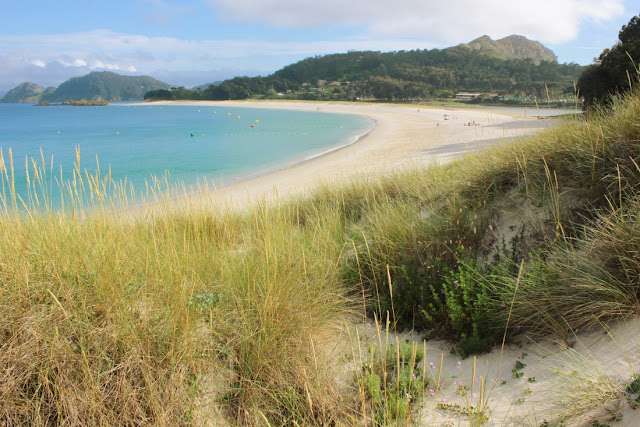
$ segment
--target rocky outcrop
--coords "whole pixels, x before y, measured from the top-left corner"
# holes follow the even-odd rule
[[[530,40],[523,36],[517,35],[513,35],[494,41],[489,36],[485,35],[468,43],[459,45],[457,47],[465,47],[485,54],[503,59],[531,59],[534,63],[538,64],[543,61],[557,62],[558,59],[554,52],[537,41]]]

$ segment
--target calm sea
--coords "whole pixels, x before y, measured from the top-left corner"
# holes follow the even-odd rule
[[[122,104],[103,107],[76,107],[64,106],[36,107],[30,104],[0,104],[0,146],[6,163],[10,147],[13,154],[17,192],[23,195],[26,191],[25,158],[40,161],[42,149],[48,169],[53,156],[54,170],[59,177],[61,168],[65,180],[73,174],[77,146],[81,154],[80,170],[95,171],[97,157],[102,175],[110,168],[113,180],[131,182],[137,190],[145,188],[145,180],[170,174],[171,181],[190,185],[203,178],[223,186],[245,176],[282,167],[351,143],[373,127],[373,122],[366,117],[332,114],[319,111],[308,112],[246,108],[191,106],[155,106]]]

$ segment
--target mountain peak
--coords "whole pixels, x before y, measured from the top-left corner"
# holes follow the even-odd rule
[[[542,61],[548,61],[557,62],[557,56],[549,49],[537,41],[530,40],[523,36],[514,34],[495,41],[486,34],[466,44],[458,45],[492,56],[498,57],[504,59],[532,59],[537,65]]]

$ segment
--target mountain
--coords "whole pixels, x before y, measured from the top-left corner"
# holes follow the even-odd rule
[[[250,96],[260,92],[260,87],[271,86],[278,92],[283,92],[284,83],[288,82],[294,93],[297,85],[308,88],[318,87],[323,92],[305,94],[308,99],[326,98],[328,92],[340,99],[359,98],[371,98],[389,100],[417,100],[438,97],[450,97],[459,91],[482,92],[496,94],[513,98],[534,97],[568,99],[573,98],[574,84],[584,68],[576,64],[559,64],[554,53],[537,41],[532,41],[521,36],[513,35],[496,41],[485,35],[469,43],[443,49],[400,51],[386,53],[367,51],[311,57],[285,67],[273,74],[268,82],[255,82],[254,87],[246,88]],[[341,87],[324,88],[320,83],[331,84],[327,82],[342,82]],[[244,81],[232,81],[231,83],[244,85]],[[230,89],[228,97],[234,97]],[[225,82],[219,88],[225,88]]]
[[[539,64],[543,61],[557,62],[558,58],[553,51],[547,48],[539,42],[530,40],[523,36],[517,35],[513,35],[494,41],[489,36],[484,35],[468,43],[459,45],[454,48],[462,49],[467,48],[484,54],[502,59],[531,59],[535,64]]]
[[[93,72],[85,76],[72,78],[62,84],[52,93],[44,95],[40,100],[52,102],[61,102],[71,100],[77,101],[84,100],[127,101],[133,101],[142,100],[147,91],[162,89],[170,89],[171,85],[159,81],[151,77],[145,76],[124,76],[111,72]]]
[[[45,88],[37,84],[29,82],[24,82],[7,92],[0,100],[1,103],[27,103],[38,102],[44,94],[53,92],[54,88],[45,89]]]
[[[170,89],[171,85],[159,81],[151,77],[145,76],[125,76],[110,72],[93,72],[85,76],[72,78],[62,84],[57,88],[45,88],[34,83],[25,82],[7,92],[0,102],[7,103],[27,103],[43,101],[52,102],[79,101],[83,100],[92,101],[134,101],[143,100],[145,92],[160,89]]]
[[[564,102],[574,98],[574,84],[585,68],[575,63],[560,64],[553,52],[538,42],[529,40],[522,36],[513,35],[496,41],[485,35],[469,43],[441,49],[386,52],[372,51],[355,51],[311,57],[289,65],[265,77],[236,77],[202,89],[189,90],[184,88],[147,92],[145,99],[155,100],[164,99],[219,100],[258,98],[321,100],[347,100],[370,99],[393,101],[419,101],[437,98],[452,98],[459,92],[465,91],[485,94],[477,100],[487,97],[516,103],[548,98]]]

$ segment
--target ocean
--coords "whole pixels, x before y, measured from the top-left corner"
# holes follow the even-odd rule
[[[187,187],[205,179],[218,186],[224,186],[248,176],[282,168],[351,143],[375,126],[370,119],[361,116],[326,113],[321,111],[299,111],[200,106],[170,106],[117,104],[101,107],[82,107],[60,106],[38,107],[31,104],[0,104],[0,148],[7,170],[3,182],[4,187],[11,178],[11,171],[8,164],[10,148],[13,158],[16,192],[26,199],[27,189],[27,175],[24,159],[30,168],[29,177],[33,180],[33,162],[40,166],[43,158],[48,173],[67,181],[72,178],[74,169],[94,174],[98,167],[103,177],[109,170],[113,181],[131,184],[139,194],[152,179],[167,177],[171,185],[183,184]],[[80,168],[75,167],[76,152],[80,153]]]

